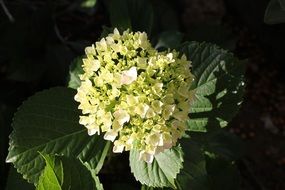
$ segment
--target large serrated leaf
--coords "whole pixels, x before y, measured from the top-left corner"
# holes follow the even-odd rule
[[[140,190],[171,190],[173,189],[168,187],[160,188],[151,187],[144,185],[142,185]]]
[[[169,187],[176,188],[175,181],[177,175],[180,171],[183,166],[183,154],[180,146],[178,146],[160,153],[155,156],[154,161],[150,164],[146,163],[145,161],[139,160],[139,152],[135,150],[130,150],[130,164],[131,170],[137,180],[146,185],[152,187]]]
[[[214,45],[206,43],[190,42],[184,44],[180,50],[192,61],[192,72],[195,76],[195,80],[192,87],[194,95],[190,110],[190,120],[188,121],[189,131],[197,131],[204,132],[208,130],[208,127],[225,127],[232,118],[237,112],[241,104],[244,91],[244,64],[242,63],[230,53]]]
[[[45,164],[38,152],[50,154],[64,155],[68,157],[75,157],[80,159],[88,165],[98,173],[102,166],[105,157],[109,148],[110,144],[103,140],[102,137],[95,135],[91,137],[87,135],[86,129],[78,123],[80,111],[77,108],[78,104],[73,99],[75,94],[75,90],[62,87],[56,87],[36,94],[23,103],[23,104],[15,115],[12,126],[14,130],[10,136],[10,143],[9,152],[6,162],[12,162],[19,172],[30,182],[36,184],[40,174],[44,168]]]

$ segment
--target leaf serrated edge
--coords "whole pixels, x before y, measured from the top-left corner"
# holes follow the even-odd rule
[[[177,178],[180,173],[184,168],[184,153],[181,145],[180,144],[175,147],[180,149],[180,151],[177,150],[175,154],[179,154],[181,159],[179,160],[181,160],[181,164],[178,165],[182,166],[178,168],[180,169],[174,174],[176,176],[173,179],[173,185],[170,181],[166,175],[165,176],[168,181],[169,184],[172,185],[171,188],[177,189],[176,184]],[[137,181],[141,183],[142,185],[146,185],[147,187],[160,188],[166,187],[170,187],[171,186],[157,185],[150,185],[144,180],[145,181],[140,181],[140,180],[136,178],[138,177],[134,175],[134,173],[133,169],[130,164],[132,162],[129,162],[129,166],[131,170],[131,172],[135,178],[136,180]],[[157,161],[157,165],[159,166],[159,164]],[[165,173],[162,169],[160,169],[164,172],[162,173]],[[174,150],[169,150],[172,151]],[[166,149],[165,151],[167,151]],[[160,166],[159,168],[161,168]],[[150,180],[152,180],[151,178]]]
[[[13,115],[11,123],[12,129],[13,129],[10,135],[9,136],[9,141],[8,154],[5,161],[7,163],[13,163],[13,168],[15,168],[17,172],[18,173],[22,175],[23,179],[24,179],[28,182],[35,185],[32,180],[28,179],[28,178],[27,174],[23,174],[23,173],[19,171],[21,170],[17,168],[14,163],[15,162],[17,158],[14,158],[17,156],[14,156],[10,158],[10,150],[14,147],[13,142],[13,135],[15,135],[15,130],[14,125],[15,119],[19,113],[20,109],[28,102],[36,96],[43,94],[48,91],[56,89],[60,89],[64,87],[58,86],[55,87],[53,87],[37,92],[34,94],[30,96],[20,104],[16,110],[16,111]],[[68,88],[69,90],[71,89],[69,88]]]

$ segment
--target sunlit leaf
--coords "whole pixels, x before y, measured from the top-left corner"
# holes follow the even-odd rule
[[[14,120],[12,125],[14,130],[10,136],[10,143],[9,152],[6,162],[12,162],[17,169],[23,176],[27,180],[32,183],[36,183],[45,165],[44,161],[38,153],[63,155],[69,157],[79,158],[98,173],[102,166],[110,145],[100,136],[95,135],[91,137],[87,135],[87,131],[83,126],[79,125],[79,114],[78,105],[73,99],[76,91],[72,89],[60,87],[56,87],[36,94],[23,103],[23,105],[19,107],[18,112],[14,115]]]
[[[180,171],[183,166],[183,155],[181,147],[177,146],[156,155],[155,156],[154,161],[150,164],[146,163],[145,161],[139,160],[139,152],[135,150],[131,150],[130,155],[130,162],[131,170],[137,180],[142,184],[152,187],[169,187],[176,188],[175,181],[177,175]]]
[[[96,175],[96,181],[92,176],[92,175],[88,169],[77,159],[73,158],[62,157],[50,155],[42,155],[45,161],[46,165],[41,175],[37,186],[37,190],[44,190],[48,189],[55,190],[59,189],[60,190],[67,190],[90,189],[101,189],[97,187],[97,182],[101,186],[98,178]]]
[[[93,8],[96,4],[97,0],[85,0],[81,3],[81,7],[86,8]]]
[[[45,160],[46,165],[41,175],[37,184],[36,190],[43,190],[47,189],[56,190],[62,190],[61,186],[63,182],[63,169],[62,162],[60,161],[57,163],[55,163],[55,157],[46,155],[47,156],[43,156],[43,157]],[[61,171],[57,174],[61,176],[59,177],[57,177],[56,171]]]

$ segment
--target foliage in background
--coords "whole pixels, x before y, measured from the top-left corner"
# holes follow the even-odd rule
[[[265,15],[264,18],[264,22],[268,24],[275,24],[284,23],[285,21],[285,0],[271,0],[268,5],[266,9]]]

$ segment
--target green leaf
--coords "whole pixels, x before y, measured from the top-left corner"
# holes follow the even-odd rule
[[[231,133],[223,130],[219,131],[219,130],[205,135],[201,135],[201,140],[202,138],[206,141],[204,145],[204,150],[212,154],[213,154],[217,155],[223,159],[229,160],[230,161],[234,161],[240,159],[244,154],[244,145],[243,143],[238,137]]]
[[[118,28],[122,30],[130,29],[133,31],[145,31],[149,35],[151,34],[153,22],[153,9],[151,4],[149,0],[112,0],[110,3],[109,9],[110,15],[111,25]]]
[[[186,189],[197,190],[209,190],[208,183],[206,165],[206,161],[204,155],[204,154],[200,146],[200,145],[189,139],[183,139],[180,141],[181,145],[184,152],[184,163],[183,168],[179,174],[177,178],[176,182],[178,189],[182,190]]]
[[[46,155],[47,156],[43,156],[43,157],[45,160],[46,165],[43,171],[43,172],[39,178],[38,184],[36,188],[36,190],[43,190],[47,189],[54,190],[62,190],[61,186],[63,181],[62,182],[62,178],[58,178],[56,174],[56,170],[59,171],[62,171],[63,169],[62,163],[60,161],[57,165],[55,162],[55,157]],[[63,176],[63,172],[59,172],[59,174],[57,175]],[[55,170],[55,167],[59,167],[56,169]]]
[[[238,181],[239,177],[235,166],[232,160],[238,158],[234,151],[239,151],[235,142],[236,138],[227,133],[219,131],[220,132],[216,131],[208,135],[208,133],[201,133],[197,136],[192,135],[190,139],[185,138],[180,140],[181,146],[184,153],[184,158],[183,167],[180,171],[176,178],[175,183],[177,189],[182,190],[189,189],[193,190],[226,189],[234,189],[238,188],[239,183]],[[155,188],[143,185],[141,189],[144,190],[158,190],[162,188]],[[142,172],[141,175],[148,175],[152,172]],[[139,171],[143,171],[143,167],[136,169]],[[223,182],[226,186],[222,186]],[[236,181],[231,181],[236,178]],[[223,180],[229,180],[224,182],[223,181]],[[154,177],[150,178],[154,180]]]
[[[50,154],[63,155],[69,157],[79,158],[97,173],[99,172],[102,166],[110,145],[101,137],[96,135],[89,137],[86,130],[83,126],[79,125],[79,117],[80,111],[77,109],[78,105],[73,99],[76,91],[72,89],[61,87],[58,87],[40,92],[31,97],[20,106],[17,113],[15,114],[13,123],[12,124],[14,130],[10,136],[10,143],[9,152],[6,162],[12,162],[17,169],[19,173],[23,174],[23,177],[32,183],[37,183],[40,174],[44,168],[45,164],[38,152],[42,152],[44,154]]]
[[[193,131],[205,132],[216,127],[225,127],[237,112],[242,102],[244,91],[244,64],[242,63],[230,53],[214,45],[206,43],[188,42],[183,45],[180,50],[187,55],[188,59],[192,61],[192,72],[195,76],[195,80],[192,87],[194,94],[190,110],[190,119],[188,122],[188,130]]]
[[[139,160],[139,152],[135,150],[130,150],[130,164],[131,170],[137,180],[143,184],[152,187],[169,187],[176,188],[175,181],[176,177],[180,170],[183,166],[183,155],[181,147],[177,146],[156,155],[155,156],[153,162],[150,164],[146,163],[145,161]]]
[[[271,0],[268,5],[265,12],[264,18],[264,22],[267,24],[275,24],[284,23],[285,21],[285,10],[283,6],[284,6],[285,2],[284,4],[283,0],[281,4],[281,0]],[[283,9],[281,8],[283,7]],[[281,6],[282,4],[282,7]]]
[[[176,183],[179,190],[191,189],[192,190],[207,190],[211,189],[215,190],[219,190],[238,189],[239,185],[239,176],[235,166],[232,161],[214,154],[209,155],[207,152],[205,155],[205,146],[199,140],[197,143],[197,138],[190,139],[181,139],[181,145],[184,152],[184,164],[183,168],[180,173],[177,177]],[[200,135],[202,139],[206,135]]]
[[[86,8],[93,8],[96,4],[97,0],[85,0],[81,3],[81,7]]]
[[[239,151],[239,147],[236,146],[237,142],[235,137],[230,134],[223,131],[216,131],[208,135],[208,133],[201,133],[197,136],[192,134],[190,139],[185,138],[180,141],[182,149],[184,153],[184,158],[183,167],[180,171],[175,182],[177,189],[182,190],[188,189],[195,190],[207,190],[211,189],[215,190],[224,189],[235,189],[239,187],[239,176],[235,165],[234,164],[233,160],[238,158],[234,152]],[[162,188],[157,188],[149,187],[144,184],[140,190],[158,190]],[[236,179],[236,181],[232,180]],[[224,186],[221,184],[225,184]]]
[[[70,66],[69,73],[69,78],[68,87],[71,88],[76,89],[80,86],[81,82],[80,78],[79,77],[80,74],[83,74],[83,70],[82,65],[83,63],[82,58],[84,57],[78,57],[74,60],[73,61]]]
[[[95,180],[90,172],[79,160],[74,158],[60,157],[52,155],[43,155],[44,160],[45,158],[46,165],[44,170],[39,179],[37,190],[54,189],[67,190],[90,189],[100,189],[96,186],[98,182],[100,184],[99,180]],[[98,179],[97,175],[95,179]]]
[[[141,188],[141,190],[170,190],[173,188],[157,188],[151,187],[144,185],[142,185]]]
[[[158,41],[155,47],[157,49],[161,49],[161,48],[165,49],[169,49],[167,48],[173,49],[179,46],[182,40],[183,36],[183,34],[177,31],[165,31],[160,34],[158,38]]]

